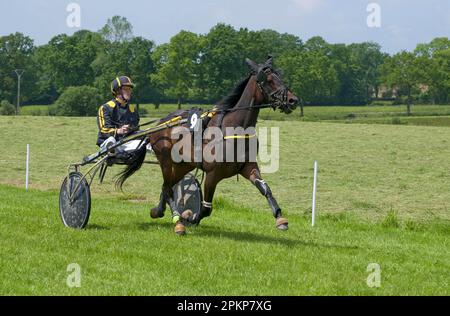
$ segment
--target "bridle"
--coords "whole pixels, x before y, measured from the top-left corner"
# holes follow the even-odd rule
[[[267,91],[265,83],[267,82],[267,76],[271,75],[277,78],[281,83],[281,80],[278,75],[271,70],[270,67],[265,67],[259,71],[256,75],[256,82],[258,87],[263,95],[264,98],[268,103],[274,110],[278,107],[286,106],[288,102],[288,88],[283,85],[275,91]]]
[[[277,107],[282,107],[287,106],[288,102],[288,93],[289,89],[287,87],[283,86],[278,89],[274,91],[269,91],[265,88],[265,84],[267,81],[267,76],[270,74],[281,80],[278,75],[271,70],[270,67],[266,67],[256,72],[252,72],[251,74],[256,76],[256,84],[258,88],[261,92],[265,101],[267,99],[267,103],[262,104],[258,105],[252,105],[244,107],[235,108],[227,109],[221,109],[220,112],[225,112],[225,113],[238,111],[241,110],[246,110],[258,108],[271,108],[275,111]],[[214,109],[210,111],[217,111],[217,109]]]

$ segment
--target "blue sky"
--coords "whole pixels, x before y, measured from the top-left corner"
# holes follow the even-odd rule
[[[61,33],[71,34],[80,29],[98,30],[106,23],[107,19],[115,15],[125,16],[133,25],[135,35],[143,36],[159,44],[167,42],[182,29],[198,33],[207,33],[211,27],[220,22],[230,24],[236,28],[246,27],[252,30],[271,29],[296,35],[304,40],[317,35],[332,43],[347,43],[369,41],[375,41],[382,45],[382,49],[390,54],[404,49],[411,50],[419,43],[430,42],[433,38],[443,36],[450,37],[450,0],[325,0],[166,0],[160,1],[144,0],[0,0],[3,15],[0,21],[0,36],[19,31],[33,38],[37,45],[45,44],[54,36]],[[71,28],[67,26],[66,19],[69,14],[66,9],[69,3],[79,3],[81,10],[81,28]],[[381,28],[369,28],[366,21],[369,14],[366,6],[371,3],[376,3],[380,6]]]

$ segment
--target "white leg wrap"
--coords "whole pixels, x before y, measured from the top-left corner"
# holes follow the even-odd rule
[[[212,208],[212,203],[204,201],[202,201],[202,205],[206,208]]]

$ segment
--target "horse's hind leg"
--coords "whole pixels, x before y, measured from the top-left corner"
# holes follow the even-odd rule
[[[273,196],[271,190],[269,186],[261,177],[259,169],[257,163],[247,163],[241,171],[241,175],[251,181],[251,183],[255,185],[261,193],[261,194],[265,196],[273,213],[273,215],[276,219],[276,227],[281,230],[288,230],[288,220],[282,217],[281,210],[276,200]]]
[[[176,206],[176,204],[173,200],[173,192],[172,188],[174,183],[173,167],[171,161],[167,159],[166,160],[168,149],[163,156],[158,158],[160,165],[164,181],[162,188],[162,191],[160,195],[160,199],[158,205],[151,209],[150,216],[153,218],[157,218],[164,217],[164,212],[166,208],[166,204],[168,202],[173,214]]]
[[[190,171],[195,167],[187,164],[179,164],[175,165],[170,162],[171,161],[167,161],[161,165],[164,181],[162,188],[160,203],[155,209],[158,211],[164,208],[166,203],[168,203],[172,213],[172,220],[175,225],[175,232],[180,235],[184,235],[186,231],[185,226],[183,222],[184,220],[181,216],[183,206],[181,205],[183,201],[180,201],[180,205],[178,205],[174,198],[173,186],[177,183]],[[163,217],[163,210],[162,215]]]
[[[170,150],[166,148],[158,158],[160,165],[164,181],[161,194],[159,202],[157,206],[151,209],[150,216],[153,218],[157,218],[164,217],[164,212],[166,209],[166,205],[168,202],[173,214],[178,210],[173,209],[176,204],[173,200],[173,192],[172,188],[174,184],[178,182],[184,176],[183,172],[186,170],[179,170],[180,168],[173,165],[170,159]],[[189,172],[189,169],[183,168],[187,170],[185,173]]]
[[[164,217],[164,213],[166,209],[166,203],[168,202],[168,198],[172,195],[168,195],[167,188],[166,190],[167,185],[166,184],[170,179],[171,173],[170,175],[171,167],[171,166],[166,163],[161,162],[160,165],[164,180],[164,184],[163,184],[159,202],[157,206],[151,209],[150,214],[151,218],[155,218],[153,219]]]
[[[160,199],[159,202],[157,206],[151,209],[150,216],[153,218],[159,218],[164,217],[164,213],[166,209],[166,207],[167,199],[163,190],[162,191],[160,195]]]
[[[151,218],[164,217],[165,204],[168,203],[170,207],[172,214],[172,220],[175,225],[175,233],[179,235],[184,235],[186,232],[185,226],[182,221],[181,215],[176,202],[173,197],[172,181],[164,181],[159,205],[151,210]]]

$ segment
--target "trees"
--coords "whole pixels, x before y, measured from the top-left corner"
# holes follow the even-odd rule
[[[102,99],[97,89],[89,86],[79,86],[77,87],[68,87],[64,92],[58,99],[55,104],[53,110],[55,115],[70,116],[96,116],[98,111],[99,106],[101,105]]]
[[[245,51],[244,46],[240,39],[238,32],[232,26],[224,24],[216,24],[203,39],[200,60],[200,67],[203,74],[205,96],[205,100],[215,101],[226,95],[243,76],[247,69],[245,62]]]
[[[360,78],[361,89],[364,89],[365,93],[365,103],[370,104],[373,94],[378,95],[380,69],[387,55],[381,52],[381,47],[379,44],[371,42],[366,42],[358,44],[354,44],[348,45],[351,51],[357,68],[358,77]]]
[[[97,32],[106,40],[113,43],[122,43],[133,40],[133,28],[132,26],[125,17],[117,16],[113,16],[112,18],[108,19],[106,25]]]
[[[6,100],[2,100],[0,104],[0,115],[12,115],[16,114],[16,110],[15,106],[11,104],[11,103]]]
[[[446,103],[450,102],[450,87],[449,83],[450,79],[450,40],[445,37],[433,39],[429,44],[418,44],[414,52],[417,55],[419,67],[423,81],[422,83],[427,85],[427,91],[432,103]]]
[[[275,31],[266,29],[258,31],[250,31],[245,28],[241,28],[238,32],[238,37],[243,46],[244,51],[242,55],[256,61],[263,61],[267,59],[267,55],[269,54],[273,55],[276,59],[287,52],[300,52],[303,48],[303,42],[296,36],[287,33],[281,34]]]
[[[134,99],[139,103],[143,101],[147,102],[152,100],[152,97],[156,94],[155,89],[151,84],[149,75],[155,71],[154,64],[152,60],[152,56],[154,48],[154,43],[141,37],[136,37],[128,42],[122,43],[106,43],[103,50],[97,54],[96,58],[91,64],[95,77],[94,85],[98,90],[102,92],[103,98],[111,97],[110,86],[111,81],[116,77],[122,75],[126,75],[130,77],[135,84],[134,95]]]
[[[159,93],[150,83],[150,75],[154,70],[153,62],[151,57],[155,46],[152,41],[139,37],[132,37],[132,27],[125,18],[115,16],[109,20],[100,33],[83,30],[77,32],[70,36],[63,34],[56,36],[50,40],[48,44],[39,47],[34,54],[33,59],[39,80],[35,82],[36,99],[43,103],[53,103],[68,87],[85,85],[96,87],[102,94],[104,98],[111,98],[110,82],[119,75],[126,75],[131,76],[136,85],[134,96],[137,102],[150,101]]]
[[[135,37],[133,34],[133,27],[125,17],[115,16],[108,20],[106,25],[97,32],[101,35],[105,42],[102,48],[98,53],[91,65],[95,75],[95,82],[94,84],[106,99],[111,96],[109,89],[111,81],[116,77],[122,75],[126,75],[130,77],[135,84],[134,95],[134,99],[137,103],[153,101],[159,97],[159,92],[151,83],[150,75],[156,70],[152,59],[152,55],[155,48],[154,42],[142,37]]]
[[[420,99],[440,104],[450,102],[450,40],[445,37],[437,38],[428,43],[417,45],[414,53],[398,54],[388,58],[377,43],[367,42],[347,45],[328,43],[318,35],[304,42],[297,36],[266,29],[255,31],[244,28],[237,30],[230,25],[219,23],[203,35],[182,30],[168,42],[157,47],[151,40],[133,36],[133,27],[125,17],[114,16],[97,32],[82,30],[70,36],[63,34],[55,36],[45,45],[34,47],[32,39],[20,33],[0,37],[0,99],[15,103],[17,90],[17,79],[13,69],[25,69],[21,101],[45,104],[53,103],[69,86],[89,86],[97,88],[105,99],[110,98],[110,82],[118,75],[128,75],[135,83],[134,99],[138,104],[144,102],[177,101],[180,107],[182,102],[213,102],[225,96],[248,71],[244,61],[246,57],[263,62],[269,53],[275,57],[275,64],[282,69],[284,80],[301,99],[308,104],[327,105],[355,105],[370,104],[373,94],[377,96],[380,83],[395,87],[400,96],[408,96],[408,113],[417,90],[421,89]]]
[[[60,95],[67,87],[72,86],[93,85],[95,77],[91,64],[95,60],[98,53],[105,45],[105,43],[99,34],[84,30],[75,33],[74,35],[70,36],[64,34],[58,35],[51,39],[49,43],[39,48],[36,57],[36,62],[40,67],[39,75],[46,83],[42,85],[50,90],[53,89]]]
[[[429,82],[433,88],[434,94],[439,103],[450,103],[450,48],[448,48],[435,53],[433,57],[433,67],[437,72],[429,71],[430,75],[431,73],[432,78]],[[435,76],[432,75],[435,74]]]
[[[0,38],[0,98],[1,100],[5,99],[12,103],[15,103],[17,96],[17,78],[14,69],[21,69],[25,70],[23,80],[21,83],[21,101],[25,102],[33,98],[35,94],[34,87],[34,83],[36,79],[35,68],[32,57],[35,51],[34,41],[29,37],[21,33],[17,32],[16,33],[1,37]]]
[[[330,58],[316,51],[305,51],[300,53],[286,54],[281,56],[277,63],[283,71],[283,77],[285,82],[293,91],[297,95],[307,104],[313,104],[317,105],[324,104],[331,104],[335,95],[337,94],[339,87],[338,76]]]
[[[434,39],[429,43],[422,44],[418,44],[414,52],[419,56],[433,57],[435,53],[441,51],[446,50],[450,48],[450,40],[446,37],[440,37]]]
[[[356,57],[353,53],[351,47],[347,46],[344,44],[335,44],[330,46],[330,56],[333,65],[337,73],[339,84],[339,88],[334,100],[335,104],[351,105],[366,104],[366,93],[359,64]]]
[[[182,101],[193,96],[194,84],[196,80],[196,70],[200,61],[201,56],[200,51],[200,37],[192,32],[183,31],[171,38],[170,43],[159,46],[155,51],[153,55],[153,61],[156,67],[156,73],[151,75],[152,82],[160,88],[167,97],[176,99],[178,104],[178,108],[181,108]]]
[[[407,114],[411,116],[412,98],[413,91],[421,82],[421,77],[418,62],[414,53],[403,51],[387,58],[381,68],[381,72],[382,80],[392,88],[397,87],[400,94],[405,93],[407,97]]]

